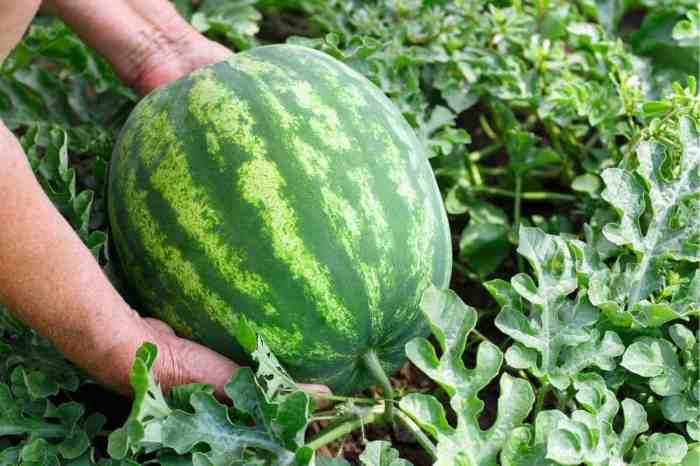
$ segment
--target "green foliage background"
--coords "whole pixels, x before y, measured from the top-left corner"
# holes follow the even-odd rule
[[[366,75],[395,102],[427,147],[450,215],[456,251],[453,291],[428,290],[422,304],[435,338],[410,342],[407,357],[437,384],[430,394],[411,388],[397,402],[397,419],[439,465],[700,464],[700,385],[699,379],[700,247],[700,100],[696,83],[700,68],[700,11],[696,2],[685,0],[450,0],[201,0],[175,0],[176,7],[197,29],[237,50],[286,39],[325,51]],[[313,401],[287,377],[260,341],[257,372],[240,370],[226,388],[236,408],[221,406],[206,386],[186,386],[165,397],[148,373],[157,352],[146,345],[137,356],[133,371],[136,398],[129,417],[102,404],[89,378],[63,359],[44,341],[0,309],[0,465],[112,465],[347,464],[343,459],[316,458],[313,452],[322,442],[304,436],[311,420],[333,418],[341,425],[356,427],[380,419],[375,400],[346,398],[324,415],[312,414]],[[109,66],[58,20],[39,16],[14,54],[0,67],[0,118],[18,135],[41,185],[124,293],[118,270],[111,260],[104,199],[105,179],[115,137],[137,97],[116,78]],[[388,442],[370,442],[359,460],[365,465],[406,465]]]

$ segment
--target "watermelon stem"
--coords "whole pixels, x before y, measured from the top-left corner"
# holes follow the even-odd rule
[[[344,437],[350,433],[369,424],[380,421],[385,415],[379,412],[374,408],[362,415],[348,420],[339,420],[337,423],[329,425],[327,428],[322,430],[306,444],[303,446],[316,450],[340,438]]]
[[[374,350],[370,350],[361,357],[365,366],[377,383],[381,386],[385,400],[385,406],[384,417],[387,422],[391,423],[393,420],[393,409],[394,393],[393,388],[389,379],[381,365],[378,356]]]

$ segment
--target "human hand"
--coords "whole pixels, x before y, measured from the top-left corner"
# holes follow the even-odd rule
[[[153,368],[155,377],[166,391],[175,386],[195,382],[208,384],[213,386],[215,395],[222,400],[226,399],[224,388],[234,372],[239,366],[232,361],[218,353],[190,340],[178,337],[170,326],[159,320],[151,318],[140,318],[138,322],[141,327],[140,331],[144,334],[139,338],[157,345],[159,353]],[[113,353],[115,361],[110,365],[123,371],[133,363],[135,350],[127,346],[126,351],[117,351]],[[322,395],[330,395],[330,390],[325,386],[313,384],[299,384],[305,391]],[[126,392],[130,390],[123,382],[116,382],[119,391]],[[113,372],[108,376],[124,380],[126,379]]]
[[[59,16],[75,30],[87,44],[94,48],[108,60],[122,80],[143,95],[160,86],[185,75],[203,65],[218,62],[230,55],[231,51],[221,45],[206,38],[188,24],[177,12],[168,0],[121,0],[106,2],[96,2],[92,0],[44,0],[42,9]]]
[[[27,0],[19,2],[9,2],[2,5],[2,10],[0,13],[0,64],[5,59],[21,39],[23,34],[37,10],[42,0]]]
[[[143,96],[158,87],[188,74],[201,66],[218,62],[230,56],[232,52],[223,46],[206,38],[196,31],[188,27],[188,29],[168,43],[161,43],[158,37],[143,37],[142,48],[135,49],[132,56],[127,60],[135,64],[132,68],[122,75],[122,79]]]

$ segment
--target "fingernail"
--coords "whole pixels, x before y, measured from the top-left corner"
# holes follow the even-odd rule
[[[317,384],[300,384],[300,387],[307,391],[315,393],[319,395],[332,395],[331,390],[327,387],[323,385]]]

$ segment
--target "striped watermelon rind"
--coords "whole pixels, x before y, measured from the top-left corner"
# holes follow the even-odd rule
[[[373,350],[386,372],[394,371],[405,361],[404,344],[413,337],[428,333],[419,309],[420,296],[430,283],[443,288],[450,282],[451,248],[446,213],[424,149],[403,117],[382,92],[357,72],[321,52],[299,46],[278,45],[256,48],[204,68],[152,92],[137,105],[119,136],[110,169],[109,212],[114,240],[125,274],[140,296],[143,307],[173,325],[177,331],[243,363],[258,333],[298,380],[328,384],[336,393],[349,393],[370,385],[373,379],[363,363],[363,355]]]

